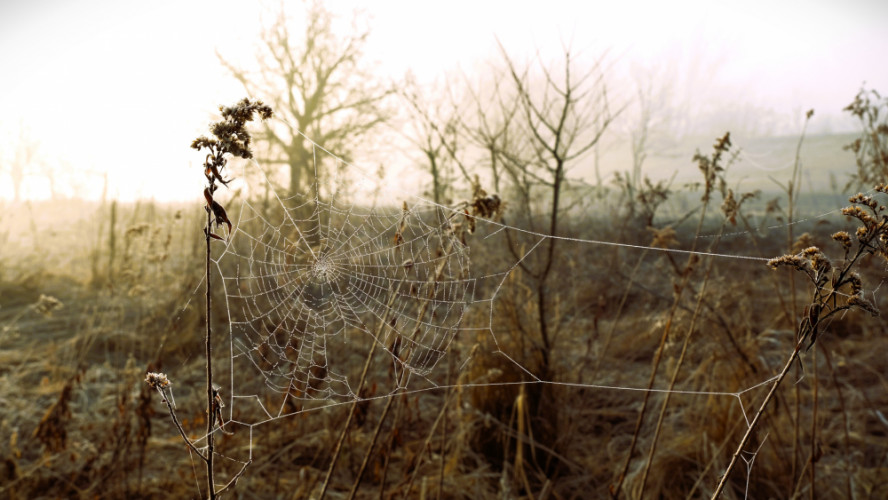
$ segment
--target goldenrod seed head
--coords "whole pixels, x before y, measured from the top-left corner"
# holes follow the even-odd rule
[[[165,374],[156,372],[148,372],[146,375],[145,381],[151,388],[155,389],[160,388],[164,388],[172,384],[171,383]]]

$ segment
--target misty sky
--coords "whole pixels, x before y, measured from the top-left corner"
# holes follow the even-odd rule
[[[214,51],[248,67],[263,23],[271,20],[279,3],[226,0],[187,2],[160,0],[144,3],[103,0],[33,0],[26,2],[0,2],[0,184],[0,197],[12,198],[6,167],[22,134],[37,145],[39,164],[28,177],[26,195],[35,198],[48,196],[48,186],[38,168],[56,171],[60,194],[98,197],[104,172],[108,172],[110,195],[122,198],[151,197],[160,200],[198,199],[203,181],[198,168],[202,156],[188,149],[191,139],[204,132],[217,105],[231,103],[244,96],[243,88],[222,71]],[[840,113],[865,81],[867,86],[888,93],[888,65],[884,64],[884,52],[888,47],[888,2],[873,1],[615,2],[546,1],[506,2],[461,1],[431,2],[397,0],[371,3],[366,9],[372,34],[367,49],[368,60],[377,62],[380,78],[398,80],[409,68],[422,80],[430,81],[450,70],[475,71],[496,57],[497,37],[515,58],[524,60],[538,50],[542,59],[557,59],[565,40],[591,57],[608,51],[618,82],[646,72],[670,75],[687,88],[680,89],[711,107],[753,105],[786,117],[789,124],[809,107],[817,110],[812,130],[848,131],[853,124]],[[684,78],[682,74],[696,61],[714,70],[705,78]],[[347,22],[359,1],[329,2]],[[296,26],[304,8],[302,2],[284,2]]]

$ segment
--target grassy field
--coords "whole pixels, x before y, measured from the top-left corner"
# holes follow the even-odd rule
[[[551,272],[542,282],[532,274],[552,240],[521,232],[540,223],[505,210],[506,230],[478,219],[476,233],[466,235],[473,277],[508,272],[501,281],[480,281],[475,296],[492,302],[475,304],[464,314],[460,330],[420,391],[399,393],[390,352],[377,350],[326,493],[331,498],[345,498],[354,486],[358,498],[698,498],[711,496],[755,413],[797,345],[796,332],[817,324],[817,342],[794,363],[763,415],[726,487],[723,498],[885,498],[888,494],[888,392],[885,323],[860,307],[839,312],[820,323],[811,306],[818,300],[815,288],[798,270],[768,268],[764,260],[820,246],[839,270],[848,259],[831,235],[842,230],[854,235],[860,221],[837,210],[850,204],[820,185],[791,203],[777,190],[734,209],[714,190],[708,211],[700,206],[701,191],[674,193],[649,229],[616,190],[564,215]],[[203,211],[198,203],[186,206],[60,201],[3,206],[0,222],[0,498],[199,498],[205,483],[202,466],[183,443],[157,393],[144,384],[146,372],[164,372],[172,378],[178,417],[190,438],[202,437],[206,428],[203,346]],[[352,405],[273,398],[258,374],[245,371],[237,380],[243,394],[263,394],[264,404],[288,405],[284,417],[266,422],[245,410],[234,417],[257,425],[227,425],[232,433],[217,437],[219,482],[227,482],[249,456],[252,461],[228,498],[317,498]],[[854,262],[867,299],[884,311],[884,259],[876,254]],[[354,334],[329,346],[351,378],[358,376],[373,339]],[[212,319],[223,332],[229,313],[217,306]],[[220,347],[215,362],[225,367],[228,352]],[[789,203],[795,205],[794,225],[787,225]],[[225,303],[225,291],[215,288],[215,303]],[[832,306],[846,304],[847,296],[832,299]],[[360,479],[357,472],[366,458],[367,470]]]

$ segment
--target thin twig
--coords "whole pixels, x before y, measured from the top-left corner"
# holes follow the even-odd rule
[[[818,346],[823,352],[826,364],[830,372],[833,385],[836,389],[840,407],[842,411],[842,425],[844,437],[843,444],[846,460],[850,460],[851,455],[850,448],[850,443],[848,414],[843,393],[831,361],[829,351],[823,348],[823,343]],[[845,466],[846,470],[846,498],[853,498],[852,491],[852,486],[851,469],[846,462]]]
[[[431,449],[431,442],[434,437],[435,432],[442,421],[446,424],[446,412],[452,401],[455,396],[455,392],[452,386],[445,395],[443,404],[441,409],[429,432],[424,444],[420,449],[419,455],[416,458],[416,463],[409,482],[405,491],[409,493],[420,468],[425,451]],[[439,482],[439,489],[438,496],[440,496],[441,488],[443,484],[443,460],[445,445],[444,437],[442,431],[441,451],[442,459],[441,474]]]
[[[764,411],[776,392],[776,390],[792,366],[804,342],[805,337],[801,336],[782,370],[778,376],[756,414],[755,415],[742,439],[734,453],[731,460],[714,493],[711,498],[713,500],[717,499],[723,490],[731,473],[737,462],[737,460],[751,437]]]
[[[208,205],[207,210],[206,243],[206,339],[205,338],[207,407],[207,454],[205,458],[207,473],[208,495],[209,500],[215,500],[216,496],[214,481],[214,436],[213,432],[215,423],[213,378],[212,363],[212,301],[211,264],[211,231],[213,214]]]
[[[367,450],[365,454],[348,497],[350,499],[354,499],[357,492],[357,489],[368,464],[377,440],[384,422],[392,406],[392,402],[396,399],[396,395],[392,395],[387,398],[387,401],[373,434]]]
[[[392,394],[387,400],[386,405],[374,431],[371,441],[365,454],[349,495],[349,499],[355,498],[356,492],[368,464],[383,424],[386,419],[389,412],[395,399],[396,394]],[[448,262],[447,258],[442,260],[435,271],[433,283],[439,283]],[[397,388],[403,387],[409,370],[405,364],[402,369],[398,377]],[[422,303],[417,315],[417,321],[421,322],[427,310],[430,300]],[[449,255],[453,248],[453,240],[449,240],[443,255]],[[417,328],[411,340],[411,345],[415,345],[417,336],[422,329]],[[404,359],[408,359],[412,353],[404,352]],[[433,293],[435,287],[429,287],[429,294]],[[383,322],[381,327],[388,323]]]
[[[695,254],[689,255],[681,281],[677,288],[673,302],[667,315],[667,319],[663,329],[658,348],[654,356],[654,360],[647,388],[644,394],[643,402],[637,420],[630,447],[616,486],[611,491],[612,498],[617,498],[624,482],[632,459],[644,419],[652,389],[655,381],[665,344],[672,326],[673,320],[684,291],[687,287],[691,273],[691,269]],[[695,234],[700,235],[708,204],[708,198],[706,196]],[[695,248],[697,239],[695,238],[691,248],[692,253]]]
[[[811,421],[811,438],[810,442],[811,450],[811,459],[810,478],[811,482],[810,489],[810,496],[811,500],[815,500],[816,496],[816,476],[815,472],[816,468],[816,461],[818,460],[817,439],[817,418],[818,398],[819,384],[816,360],[817,356],[817,348],[812,353],[813,389],[813,407]]]
[[[243,465],[239,472],[233,476],[231,480],[223,487],[216,492],[216,495],[220,495],[229,488],[235,485],[238,480],[244,473],[246,469],[252,462],[251,458],[245,463]]]
[[[687,353],[690,341],[697,326],[697,321],[700,315],[705,296],[706,288],[709,282],[713,267],[713,259],[709,258],[701,286],[697,298],[697,302],[684,339],[681,352],[676,363],[661,407],[644,470],[642,475],[641,488],[638,498],[643,498],[647,479],[652,465],[659,437],[670,401],[672,392],[674,388]],[[708,251],[714,252],[724,231],[726,220],[721,225],[719,232]]]
[[[342,447],[342,445],[347,435],[353,419],[357,411],[358,404],[362,401],[360,394],[365,382],[371,361],[375,352],[377,341],[371,339],[371,346],[367,356],[358,387],[357,397],[352,404],[348,415],[344,424],[338,440],[334,449],[330,464],[318,498],[321,500],[325,497],[329,484],[331,478],[336,466]]]
[[[178,419],[176,414],[168,397],[167,399],[161,392],[163,400],[167,406],[172,420],[173,420],[175,426],[185,442],[191,450],[199,456],[202,460],[206,461],[206,457],[199,451],[187,436],[181,424]]]
[[[809,112],[803,126],[796,150],[791,178],[786,187],[788,198],[788,222],[787,226],[788,246],[788,251],[792,253],[794,242],[794,211],[801,182],[801,167],[800,154],[811,112]],[[794,410],[793,429],[792,475],[793,481],[797,474],[797,467],[799,450],[800,420],[800,388],[797,384],[794,388]],[[791,311],[791,324],[797,324],[798,320],[797,313],[797,304],[795,274],[791,273],[789,277],[790,281]]]

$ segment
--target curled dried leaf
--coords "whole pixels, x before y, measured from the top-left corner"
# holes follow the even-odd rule
[[[229,234],[231,233],[232,228],[232,224],[225,210],[221,205],[214,201],[212,206],[212,210],[214,215],[216,219],[216,223],[219,224],[225,223],[227,225]]]
[[[205,188],[204,195],[207,202],[207,206],[211,209],[214,217],[214,222],[218,225],[225,223],[228,228],[228,233],[230,234],[233,226],[224,208],[219,203],[214,200],[212,195],[209,190],[209,188]]]
[[[219,166],[215,164],[209,164],[208,167],[213,179],[218,181],[227,187],[230,180],[225,180],[222,176],[219,171]]]

